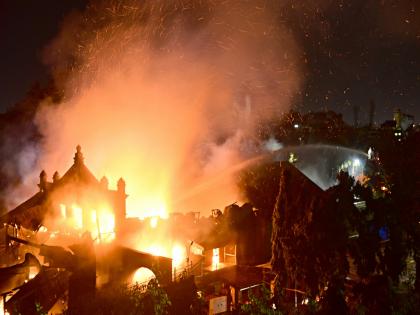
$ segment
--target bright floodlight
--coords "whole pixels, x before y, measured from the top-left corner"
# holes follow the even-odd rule
[[[294,124],[294,128],[299,128],[299,125],[298,124]]]
[[[353,165],[356,166],[360,166],[360,160],[356,158],[356,159],[353,160]]]

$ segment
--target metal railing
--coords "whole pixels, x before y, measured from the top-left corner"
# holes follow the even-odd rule
[[[173,268],[173,281],[175,282],[186,278],[192,275],[193,275],[197,277],[201,277],[203,274],[203,269],[204,257],[201,257],[199,261],[194,264],[193,265],[191,261],[186,264],[188,265],[181,269]]]

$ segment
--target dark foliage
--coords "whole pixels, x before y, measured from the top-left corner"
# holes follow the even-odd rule
[[[398,294],[394,292],[399,285],[399,277],[404,269],[409,250],[415,251],[415,246],[409,247],[407,228],[400,211],[390,193],[378,198],[374,198],[371,187],[355,184],[354,180],[345,173],[340,173],[338,177],[339,184],[324,193],[315,193],[307,186],[300,184],[290,166],[286,166],[281,170],[280,189],[273,217],[273,249],[272,266],[277,275],[276,279],[280,288],[276,301],[286,309],[291,302],[284,293],[284,288],[296,288],[305,292],[311,298],[320,297],[318,311],[322,314],[344,314],[348,312],[368,314],[390,314],[396,311],[409,315],[414,306],[418,302],[416,298],[407,300],[407,291]],[[379,232],[385,226],[389,232],[389,238],[385,241],[381,239]],[[353,206],[354,198],[365,201],[366,205],[360,208]],[[348,286],[343,285],[348,274],[352,279]],[[353,267],[349,269],[348,261],[352,261]],[[408,304],[401,303],[406,299]]]
[[[303,181],[295,176],[299,172],[285,163],[281,171],[280,189],[273,217],[272,249],[273,247],[272,267],[282,288],[298,289],[307,293],[309,297],[314,298],[319,295],[327,284],[333,282],[343,282],[348,269],[345,241],[347,237],[345,223],[340,216],[335,215],[337,211],[337,204],[335,200],[321,190],[314,187],[312,183]]]
[[[105,288],[98,291],[94,301],[84,301],[88,304],[92,314],[105,315],[111,315],[128,314],[132,315],[139,314],[153,314],[160,315],[169,314],[169,308],[171,303],[166,293],[155,280],[151,280],[147,285],[142,285],[124,286]]]
[[[420,145],[420,131],[408,130],[401,142],[391,136],[386,139],[378,139],[376,145],[382,166],[389,177],[391,185],[390,190],[390,203],[389,207],[393,209],[393,224],[389,227],[392,245],[389,247],[394,250],[388,256],[390,263],[394,264],[393,274],[391,275],[394,279],[404,266],[405,257],[410,253],[412,254],[417,266],[420,266],[420,223],[420,182]],[[416,290],[420,293],[420,272],[416,273]],[[420,268],[416,268],[419,272]]]
[[[266,218],[271,219],[271,218],[278,193],[278,185],[280,178],[280,164],[277,162],[267,162],[252,166],[240,173],[238,181],[238,185],[245,198],[255,207],[260,210],[262,215]]]
[[[241,314],[258,315],[262,314],[269,315],[280,315],[283,313],[278,310],[272,308],[272,298],[270,289],[264,284],[263,284],[256,293],[250,292],[249,296],[250,302],[241,306]]]

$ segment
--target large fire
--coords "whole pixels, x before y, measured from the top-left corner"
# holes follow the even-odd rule
[[[143,218],[154,216],[167,217],[169,212],[198,211],[208,214],[211,209],[219,208],[238,200],[238,195],[232,178],[220,176],[229,168],[241,162],[247,154],[241,156],[241,139],[254,133],[257,122],[272,118],[288,107],[299,82],[295,57],[296,44],[287,31],[279,24],[277,11],[281,6],[260,1],[231,3],[222,1],[186,2],[181,5],[176,1],[128,1],[129,5],[118,5],[109,0],[88,7],[79,21],[63,25],[63,29],[46,53],[57,70],[67,69],[69,73],[58,75],[66,82],[57,82],[67,96],[56,106],[43,106],[35,119],[43,138],[38,167],[50,172],[49,167],[65,165],[73,145],[80,141],[89,156],[89,164],[95,174],[106,175],[111,183],[115,183],[121,175],[128,183],[127,216]],[[205,186],[207,190],[201,191],[195,188]]]
[[[60,217],[56,225],[61,230],[73,230],[77,232],[89,231],[94,240],[101,243],[106,243],[112,241],[115,237],[115,215],[111,209],[107,206],[89,207],[88,209],[84,209],[80,206],[74,203],[70,207],[63,204],[59,204],[60,213]]]
[[[80,21],[65,23],[59,36],[49,48],[46,57],[58,72],[56,85],[66,94],[61,103],[51,107],[48,98],[37,114],[36,122],[43,140],[36,155],[40,155],[38,168],[51,173],[67,164],[73,145],[80,141],[89,156],[87,161],[95,174],[107,176],[110,183],[116,183],[121,175],[127,182],[126,216],[149,222],[148,232],[139,231],[140,236],[127,245],[142,251],[173,258],[175,268],[179,269],[188,259],[186,239],[177,240],[167,233],[164,222],[171,212],[197,211],[207,216],[211,209],[221,208],[241,199],[229,170],[250,156],[243,147],[245,137],[254,133],[257,123],[281,113],[289,105],[300,82],[295,54],[297,45],[288,32],[279,25],[277,4],[267,7],[264,1],[236,3],[211,1],[198,5],[193,2],[180,5],[175,1],[147,1],[125,5],[114,5],[113,1],[100,1],[96,5],[88,6]],[[100,204],[86,205],[73,203],[59,205],[60,225],[82,232],[87,228],[97,242],[109,242],[116,238],[118,220],[109,208]]]
[[[59,204],[59,211],[60,217],[57,222],[60,230],[64,230],[76,232],[80,234],[88,229],[95,243],[109,243],[115,240],[116,231],[115,230],[115,215],[112,210],[106,204],[89,205],[91,206],[83,208],[74,202],[70,207],[63,204]],[[149,253],[155,256],[162,256],[174,259],[173,260],[172,266],[174,274],[186,267],[187,251],[186,246],[179,241],[163,236],[165,233],[165,225],[162,223],[167,223],[168,215],[167,211],[163,206],[162,202],[154,211],[152,207],[139,219],[144,222],[147,229],[146,231],[139,231],[136,233],[141,234],[141,240],[131,245],[138,250]],[[134,275],[132,281],[140,283],[148,280],[154,276],[151,271],[141,267]],[[56,235],[53,231],[50,236],[54,237]],[[44,227],[41,232],[48,232]]]
[[[299,85],[298,47],[287,28],[283,28],[278,19],[281,7],[276,1],[269,5],[264,0],[231,2],[227,1],[122,1],[107,0],[93,2],[74,20],[70,18],[63,22],[61,33],[48,48],[44,60],[53,66],[55,85],[63,96],[58,102],[47,96],[38,107],[34,123],[42,141],[27,148],[19,159],[19,165],[37,165],[36,169],[44,169],[50,174],[67,164],[73,145],[80,143],[89,154],[87,161],[94,174],[107,176],[110,183],[116,183],[121,176],[129,183],[121,195],[128,195],[124,209],[124,219],[135,218],[135,232],[122,229],[120,209],[101,202],[87,202],[76,198],[69,200],[54,199],[51,206],[58,214],[50,225],[39,232],[61,247],[60,234],[80,236],[88,230],[98,248],[116,244],[152,254],[171,258],[174,278],[193,265],[190,256],[192,241],[189,235],[174,235],[168,225],[172,212],[201,212],[205,217],[213,209],[223,207],[241,199],[231,172],[256,153],[250,144],[259,122],[271,119],[289,107]],[[131,280],[142,283],[154,276],[149,269],[138,268]],[[212,269],[218,269],[224,260],[219,249],[213,249]],[[112,194],[122,192],[111,185]],[[34,156],[38,158],[28,163],[27,159]]]
[[[159,223],[160,220],[166,220],[153,215],[152,217],[146,218],[149,222],[150,229],[146,230],[144,234],[140,236],[139,241],[134,245],[136,249],[157,256],[162,256],[172,258],[172,264],[173,272],[176,273],[186,267],[187,261],[187,246],[180,241],[167,236],[165,232],[166,227]],[[160,222],[164,224],[168,222]]]
[[[220,250],[219,248],[215,248],[213,249],[212,262],[212,269],[215,270],[219,269],[220,259]]]

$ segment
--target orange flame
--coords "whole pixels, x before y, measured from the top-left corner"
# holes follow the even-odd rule
[[[220,257],[219,255],[220,251],[219,248],[215,248],[213,249],[212,264],[212,268],[213,270],[217,270],[219,266],[220,261]]]
[[[149,269],[142,267],[137,269],[133,276],[132,281],[133,284],[137,283],[140,284],[144,283],[154,278],[155,278],[155,276],[153,272]]]
[[[64,204],[60,204],[59,206],[61,218],[60,224],[61,222],[65,228],[66,227],[80,231],[89,231],[94,239],[97,239],[102,242],[109,242],[115,239],[115,214],[106,206],[99,206],[97,210],[88,207],[84,209],[76,204],[72,204],[70,213]]]
[[[82,229],[83,227],[83,212],[82,208],[75,204],[74,203],[71,207],[73,215],[73,226],[77,229]]]

